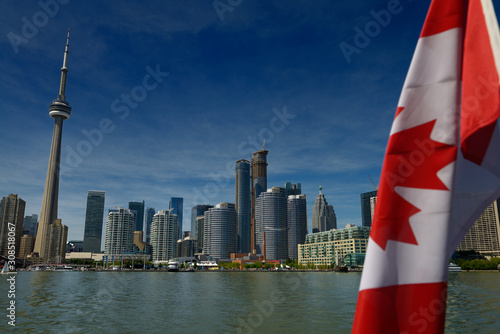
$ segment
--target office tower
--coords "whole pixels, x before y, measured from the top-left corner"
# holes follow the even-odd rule
[[[174,214],[178,216],[178,235],[177,239],[182,239],[183,223],[183,198],[175,197],[171,197],[170,201],[169,202],[169,209],[173,209],[172,214]]]
[[[213,205],[209,205],[205,204],[206,205],[198,205],[194,206],[191,210],[191,236],[198,239],[196,225],[196,221],[197,217],[202,216],[203,216],[206,211],[211,208],[213,208]]]
[[[48,232],[48,240],[47,253],[49,256],[45,258],[47,263],[55,263],[59,264],[63,262],[65,258],[66,248],[66,244],[68,231],[68,227],[62,224],[60,219],[55,219],[53,223],[49,225]]]
[[[289,195],[287,200],[288,244],[288,257],[292,259],[298,259],[298,245],[304,243],[308,231],[307,220],[307,208],[306,195],[300,194],[298,195]]]
[[[293,195],[297,195],[301,194],[301,183],[293,184],[290,182],[286,182],[285,184],[286,196],[288,199],[288,196]]]
[[[129,202],[129,210],[134,211],[135,215],[135,231],[143,231],[144,229],[144,214],[145,202],[143,201],[141,202]]]
[[[21,237],[19,254],[19,258],[24,259],[30,255],[33,251],[33,249],[35,241],[35,237],[31,235],[26,234]]]
[[[337,228],[336,219],[335,213],[332,205],[328,205],[328,203],[322,193],[322,187],[319,187],[319,193],[316,198],[313,208],[313,216],[312,221],[313,233],[327,231],[334,228]]]
[[[168,210],[162,210],[154,215],[151,231],[152,261],[166,261],[176,257],[176,248],[177,244],[179,227],[178,222],[178,216],[173,213],[173,209]]]
[[[151,227],[155,213],[155,209],[150,207],[151,208],[147,208],[146,213],[146,244],[149,245],[150,243]]]
[[[67,65],[69,42],[69,29],[68,31],[67,42],[64,55],[63,66],[61,69],[61,77],[59,93],[57,99],[53,101],[49,108],[49,114],[55,121],[50,154],[46,181],[39,224],[34,248],[34,252],[38,257],[37,262],[43,262],[58,255],[49,253],[49,245],[53,242],[48,239],[49,226],[54,223],[58,215],[58,201],[59,179],[60,162],[62,138],[62,133],[63,121],[69,119],[71,111],[71,107],[67,101],[65,94],[67,74],[68,70]],[[65,244],[57,247],[51,249],[56,249],[65,248]]]
[[[260,195],[261,192],[266,192],[267,188],[267,157],[268,151],[264,148],[260,151],[254,152],[251,159],[251,253],[256,255],[256,241],[255,210],[256,200]]]
[[[135,215],[128,209],[118,208],[110,210],[109,211],[107,219],[105,246],[105,254],[109,256],[120,255],[129,252],[133,252],[134,248]]]
[[[193,257],[196,255],[194,254],[198,252],[198,243],[197,239],[190,236],[188,236],[180,240],[177,241],[177,256],[180,257]]]
[[[197,217],[196,218],[196,234],[198,242],[198,251],[196,252],[203,252],[204,246],[204,216],[199,216]]]
[[[237,217],[234,203],[221,203],[205,212],[204,225],[204,253],[210,256],[214,259],[229,259],[231,254],[232,253],[236,253],[237,245],[237,238],[236,229]]]
[[[237,216],[237,234],[238,238],[237,251],[239,253],[249,253],[252,251],[251,246],[251,203],[250,172],[250,161],[243,159],[236,161],[236,190],[235,192],[236,196],[235,201]]]
[[[361,200],[361,206],[362,222],[362,226],[364,226],[371,227],[373,219],[374,212],[376,200],[377,198],[377,192],[376,190],[374,191],[368,192],[360,194]]]
[[[263,254],[266,260],[282,260],[288,258],[288,243],[287,220],[287,205],[286,192],[285,188],[279,187],[274,187],[267,190],[267,192],[262,192],[256,201],[255,210],[256,242],[256,248],[257,254]]]
[[[101,246],[103,222],[105,198],[105,192],[101,191],[88,191],[84,234],[83,247],[83,251],[86,252],[101,253]]]
[[[17,194],[10,194],[9,196],[3,197],[0,203],[0,254],[4,256],[9,256],[8,250],[12,249],[9,241],[9,237],[14,237],[15,255],[17,257],[19,256],[20,244],[23,229],[23,225],[25,210],[25,201],[19,198]]]
[[[500,199],[498,199],[489,205],[468,231],[457,248],[459,250],[474,250],[481,253],[485,253],[500,256]]]
[[[33,214],[30,216],[25,216],[24,219],[24,225],[23,230],[28,232],[27,233],[27,234],[32,236],[36,236],[38,225],[38,216],[37,214]]]

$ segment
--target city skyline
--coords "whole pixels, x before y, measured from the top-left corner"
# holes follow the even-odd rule
[[[4,79],[0,84],[5,96],[0,102],[4,118],[0,125],[0,165],[2,198],[14,192],[26,201],[26,215],[40,215],[53,121],[47,114],[47,107],[59,85],[62,47],[67,29],[71,28],[72,39],[67,97],[74,111],[64,130],[58,218],[69,228],[68,240],[83,240],[86,196],[89,189],[106,190],[106,208],[125,207],[129,201],[145,201],[147,207],[166,210],[169,197],[184,197],[184,222],[189,221],[191,208],[198,204],[213,204],[234,201],[234,161],[251,158],[253,152],[261,149],[264,138],[268,155],[267,187],[283,187],[285,182],[302,183],[302,193],[306,194],[310,230],[315,193],[319,184],[336,211],[339,229],[347,224],[361,225],[360,194],[373,190],[368,174],[377,184],[389,132],[405,77],[429,2],[401,2],[397,13],[390,14],[387,24],[378,24],[379,32],[364,33],[368,23],[379,22],[381,11],[388,11],[388,1],[345,3],[326,2],[266,3],[245,2],[222,14],[215,10],[211,2],[158,4],[154,2],[139,4],[89,2],[61,4],[49,13],[35,2],[31,4],[1,3],[0,8],[3,60],[0,64]],[[46,13],[47,22],[33,22],[36,13]],[[352,45],[357,51],[347,56],[340,46]],[[14,43],[13,35],[22,37]],[[29,30],[27,21],[36,29]]]

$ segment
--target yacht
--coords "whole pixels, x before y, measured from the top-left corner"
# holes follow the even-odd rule
[[[172,261],[172,260],[168,262],[168,265],[167,270],[170,271],[175,272],[179,271],[179,262],[175,261]]]
[[[448,271],[451,272],[461,272],[462,270],[462,268],[457,265],[453,263],[449,263]]]

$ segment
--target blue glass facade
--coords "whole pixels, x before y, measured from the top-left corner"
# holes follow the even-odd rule
[[[178,230],[179,234],[178,235],[178,239],[182,239],[183,223],[183,198],[175,197],[171,197],[169,204],[169,209],[172,209],[171,213],[177,215],[178,217]]]
[[[250,176],[250,161],[242,159],[237,161],[236,162],[236,201],[235,201],[237,216],[237,224],[238,246],[237,244],[238,253],[251,253],[251,199]]]

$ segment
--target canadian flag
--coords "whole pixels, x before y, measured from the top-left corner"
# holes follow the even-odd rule
[[[406,78],[389,138],[361,283],[352,333],[443,333],[445,325],[448,270],[449,260],[454,250],[474,221],[491,202],[500,196],[500,139],[497,120],[500,114],[499,97],[500,35],[491,0],[433,0],[431,5]]]

